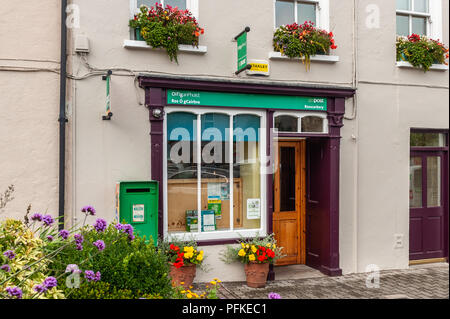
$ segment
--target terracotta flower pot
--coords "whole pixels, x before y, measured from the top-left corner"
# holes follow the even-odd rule
[[[184,266],[177,268],[172,264],[170,264],[170,270],[169,274],[172,279],[172,285],[175,286],[182,286],[186,289],[188,289],[192,284],[194,280],[196,273],[196,265],[192,265]],[[180,284],[183,283],[185,284]]]
[[[257,264],[259,263],[248,263],[250,264],[245,264],[245,270],[247,282],[247,286],[251,287],[252,288],[264,288],[266,285],[267,278],[269,271],[269,263]]]

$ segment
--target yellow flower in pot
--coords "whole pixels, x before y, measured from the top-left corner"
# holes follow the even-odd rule
[[[282,249],[281,247],[277,247],[275,238],[273,234],[262,237],[257,236],[252,239],[244,239],[239,241],[240,247],[227,246],[223,260],[228,263],[235,261],[239,261],[244,264],[247,281],[247,286],[255,288],[260,288],[265,287],[269,270],[269,265],[274,263],[277,259],[282,257],[281,253]]]

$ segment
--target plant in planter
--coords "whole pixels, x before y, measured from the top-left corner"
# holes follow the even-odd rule
[[[276,241],[273,234],[262,238],[246,239],[241,239],[238,246],[228,246],[225,252],[224,261],[228,263],[235,261],[239,261],[245,265],[244,267],[247,283],[248,286],[254,288],[261,288],[265,287],[269,270],[269,265],[274,263],[278,259],[282,257],[282,248],[277,246]]]
[[[337,49],[333,35],[333,33],[314,27],[314,23],[305,21],[301,26],[296,23],[289,25],[281,26],[275,31],[273,39],[273,45],[274,51],[278,52],[290,58],[300,58],[305,65],[307,70],[310,68],[311,56],[318,55],[329,55],[331,50]]]
[[[442,64],[449,65],[446,61],[449,56],[449,49],[443,44],[438,41],[422,36],[415,34],[413,34],[408,37],[398,37],[396,42],[397,56],[397,61],[406,61],[415,67],[422,68],[424,72],[428,71],[433,64]]]
[[[129,26],[136,31],[138,40],[142,39],[150,46],[154,48],[165,48],[171,61],[175,60],[178,64],[177,56],[178,52],[178,45],[185,44],[198,47],[200,34],[204,34],[204,30],[200,26],[189,10],[180,10],[176,7],[174,8],[168,5],[164,8],[162,5],[157,3],[154,7],[149,8],[144,5],[140,7],[140,11],[133,19],[129,21]]]
[[[196,269],[197,265],[202,265],[204,258],[204,254],[202,250],[198,250],[197,246],[193,243],[180,244],[172,243],[165,250],[165,252],[168,257],[170,268],[169,274],[172,279],[172,286],[182,286],[187,290],[192,284],[196,274]]]

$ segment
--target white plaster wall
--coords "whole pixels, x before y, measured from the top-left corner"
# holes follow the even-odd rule
[[[195,278],[195,282],[209,282],[216,278],[220,279],[222,281],[245,281],[244,265],[239,262],[234,262],[229,264],[225,263],[221,260],[223,252],[226,250],[226,246],[222,245],[218,245],[216,246],[210,246],[200,247],[200,249],[204,251],[205,258],[204,263],[204,270],[197,267],[197,273]]]
[[[25,215],[28,205],[32,204],[32,212],[37,211],[57,216],[58,198],[58,148],[59,74],[51,71],[59,68],[59,46],[60,40],[59,29],[60,1],[50,0],[35,1],[27,0],[19,2],[2,0],[0,7],[0,164],[0,192],[4,191],[10,183],[15,185],[14,199],[0,214],[0,220],[8,217],[21,218]],[[25,68],[35,72],[24,72]],[[22,71],[10,71],[14,68]]]
[[[357,208],[352,222],[356,225],[353,244],[355,267],[347,267],[348,262],[347,258],[340,259],[344,272],[352,271],[365,272],[368,265],[374,264],[383,269],[408,268],[409,258],[409,153],[410,128],[449,128],[448,72],[434,71],[425,72],[414,69],[402,69],[395,66],[395,1],[359,1],[359,8],[357,72],[359,82],[357,93],[358,104],[357,141],[357,176],[354,197]],[[380,10],[380,30],[366,27],[367,5],[377,3]],[[443,42],[448,45],[448,1],[443,1]],[[394,243],[396,234],[403,235],[403,248],[395,248]],[[348,252],[350,247],[343,247],[340,254]],[[341,240],[348,241],[347,235],[341,233]],[[341,175],[347,175],[344,170]]]

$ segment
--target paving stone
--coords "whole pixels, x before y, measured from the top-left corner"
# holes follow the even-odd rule
[[[367,274],[351,274],[338,277],[325,277],[289,280],[277,280],[273,282],[269,282],[265,288],[253,289],[246,286],[245,282],[229,282],[223,283],[224,289],[221,290],[221,297],[228,299],[253,299],[251,298],[265,299],[270,292],[277,292],[285,299],[449,299],[449,268],[447,263],[440,266],[435,266],[427,268],[412,268],[405,270],[389,270],[380,272],[380,284],[379,288],[366,288],[366,282]]]

